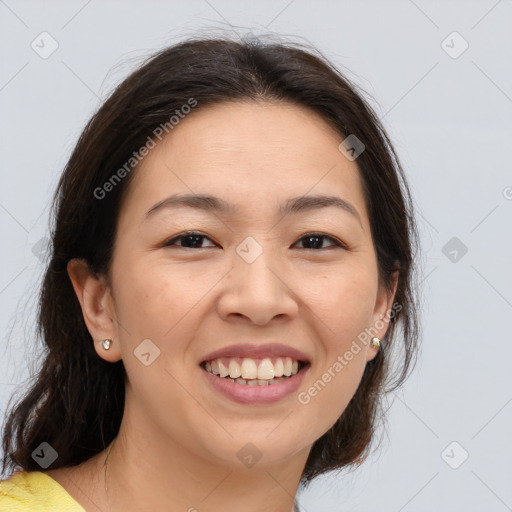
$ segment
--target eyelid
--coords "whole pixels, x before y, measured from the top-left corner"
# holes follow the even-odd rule
[[[331,241],[335,247],[338,247],[349,250],[348,249],[347,245],[343,242],[335,237],[322,232],[308,232],[301,235],[299,239],[294,244],[294,245],[304,238],[311,236],[319,237],[327,239]],[[313,249],[303,248],[302,250],[319,251],[323,249]]]
[[[188,231],[185,231],[176,235],[172,236],[171,238],[167,239],[163,242],[162,246],[172,246],[174,241],[175,242],[182,238],[195,235],[203,237],[206,239],[210,240],[213,244],[217,245],[215,241],[209,236],[199,231],[191,230]],[[176,247],[180,247],[182,246],[178,246]],[[188,247],[184,247],[182,248],[186,248]]]

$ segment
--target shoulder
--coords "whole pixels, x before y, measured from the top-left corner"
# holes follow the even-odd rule
[[[43,512],[86,512],[66,491],[58,482],[48,475],[42,472],[36,471],[17,471],[10,478],[0,481],[0,511],[19,512],[28,512],[32,511]]]

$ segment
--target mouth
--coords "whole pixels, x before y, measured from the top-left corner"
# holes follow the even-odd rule
[[[222,348],[203,356],[197,363],[209,388],[213,393],[243,405],[269,405],[286,399],[293,395],[301,385],[311,365],[310,357],[294,347],[278,343],[271,343],[257,344],[243,343]]]
[[[229,400],[244,405],[270,405],[290,397],[296,392],[304,380],[310,366],[310,362],[289,358],[264,358],[260,360],[249,358],[237,358],[236,357],[210,359],[199,364],[200,370],[211,390]],[[231,376],[240,373],[238,377]]]
[[[200,365],[202,369],[212,375],[224,380],[229,381],[244,386],[268,386],[277,384],[292,379],[299,373],[303,371],[309,366],[309,362],[305,360],[300,360],[287,356],[285,357],[265,357],[261,358],[239,357],[220,357],[203,361]]]

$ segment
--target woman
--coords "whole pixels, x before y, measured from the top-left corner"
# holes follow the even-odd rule
[[[15,473],[1,484],[0,506],[16,510],[63,510],[140,511],[145,510],[291,512],[298,488],[326,471],[360,464],[368,454],[383,394],[402,384],[414,362],[418,333],[413,282],[413,261],[417,238],[409,190],[399,162],[377,116],[339,71],[314,50],[288,43],[204,38],[186,41],[160,51],[122,82],[86,126],[63,173],[55,197],[52,252],[40,295],[39,328],[48,350],[34,386],[10,412],[4,428],[4,469]]]

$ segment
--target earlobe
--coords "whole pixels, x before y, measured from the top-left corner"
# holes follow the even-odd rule
[[[394,313],[393,304],[398,285],[399,271],[395,270],[392,275],[392,280],[391,289],[381,286],[379,290],[375,307],[373,324],[370,330],[372,333],[367,354],[367,361],[372,360],[377,354],[379,350],[383,350],[382,343],[382,339],[384,338],[389,327],[390,319]]]
[[[93,275],[88,266],[86,261],[74,258],[68,262],[67,271],[77,297],[80,303],[85,324],[94,341],[94,347],[99,356],[110,362],[118,361],[121,357],[119,344],[111,344],[107,352],[101,342],[106,339],[115,340],[117,336],[117,329],[113,310],[110,289],[106,283],[104,278]]]

